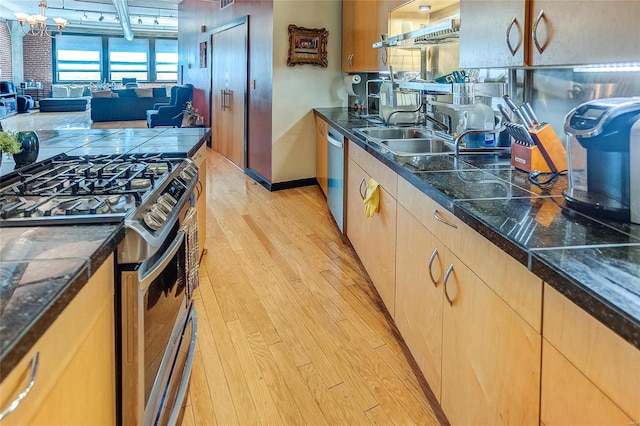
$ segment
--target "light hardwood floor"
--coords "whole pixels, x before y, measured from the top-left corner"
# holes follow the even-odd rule
[[[420,375],[416,375],[414,364],[349,242],[336,228],[319,187],[312,186],[271,193],[256,183],[218,153],[209,149],[207,155],[207,239],[200,272],[201,280],[195,301],[198,317],[198,340],[189,393],[185,405],[183,425],[247,425],[270,424],[295,425],[343,425],[366,424],[438,425],[448,423]],[[128,123],[111,123],[120,128]]]

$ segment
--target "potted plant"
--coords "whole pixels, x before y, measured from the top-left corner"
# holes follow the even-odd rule
[[[21,152],[21,143],[18,136],[18,133],[10,131],[0,131],[0,164],[1,162],[3,154],[10,155],[16,154]]]

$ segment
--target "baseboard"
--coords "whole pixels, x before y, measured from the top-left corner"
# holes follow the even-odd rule
[[[247,175],[251,177],[268,190],[272,192],[282,190],[313,185],[317,185],[317,181],[316,178],[308,178],[289,181],[273,183],[269,181],[265,178],[256,172],[247,168],[244,170]]]

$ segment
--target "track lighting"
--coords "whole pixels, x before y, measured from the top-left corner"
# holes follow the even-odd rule
[[[157,17],[156,17],[153,22],[155,26],[156,25],[159,25],[159,22]]]
[[[101,23],[104,19],[104,17],[102,13],[101,13],[99,18],[98,19]]]
[[[119,23],[119,19],[117,15],[114,17],[114,22]]]
[[[86,16],[86,12],[85,11],[81,19],[84,21],[88,19],[87,14]]]
[[[141,25],[142,25],[143,22],[140,16],[137,21],[138,24]]]

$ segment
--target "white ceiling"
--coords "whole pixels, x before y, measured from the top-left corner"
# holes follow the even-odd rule
[[[47,0],[48,9],[47,14],[49,24],[53,25],[52,17],[66,18],[69,22],[66,32],[105,32],[109,33],[121,31],[121,25],[114,21],[116,11],[112,0]],[[183,0],[127,0],[132,29],[135,34],[167,34],[176,35],[178,27],[178,4]],[[38,13],[39,0],[1,0],[0,5],[0,17],[9,20],[16,20],[14,13],[21,12],[33,15]],[[98,19],[101,13],[105,17],[101,23]],[[138,24],[138,19],[142,19],[142,24]],[[159,24],[153,23],[156,18]],[[86,20],[81,18],[86,14]]]

